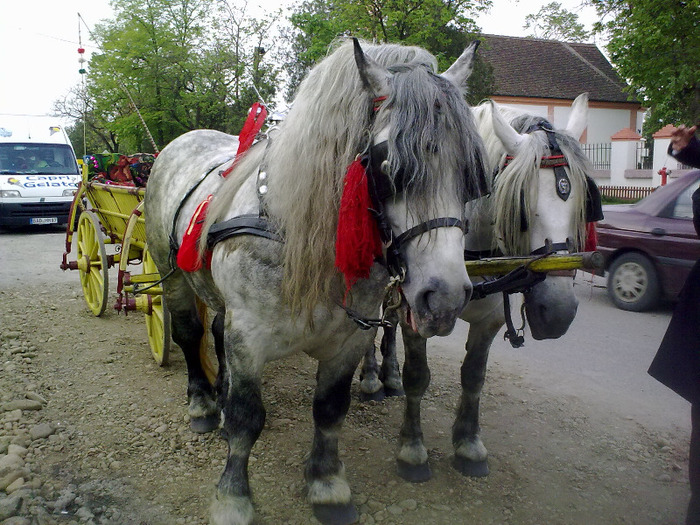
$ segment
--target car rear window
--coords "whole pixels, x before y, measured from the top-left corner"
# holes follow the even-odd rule
[[[672,218],[687,219],[692,219],[693,215],[692,204],[692,195],[700,184],[700,181],[696,181],[683,191],[672,204],[672,207],[668,207],[669,214],[668,216]]]

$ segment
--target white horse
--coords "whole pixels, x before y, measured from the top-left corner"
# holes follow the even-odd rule
[[[584,93],[574,101],[566,129],[556,131],[545,119],[490,102],[483,103],[473,109],[487,152],[490,170],[494,177],[492,195],[468,203],[469,230],[465,237],[465,257],[562,253],[584,249],[587,221],[601,220],[600,197],[594,182],[586,175],[593,169],[577,141],[586,126],[588,97]],[[395,330],[384,329],[381,349],[384,359],[380,370],[377,364],[373,345],[365,358],[361,375],[361,391],[365,399],[378,399],[383,395],[406,395],[406,406],[397,461],[399,475],[410,481],[424,481],[432,477],[420,426],[420,403],[430,378],[426,355],[426,340],[400,310],[405,356],[403,385],[395,354]],[[497,333],[506,324],[507,294],[497,293],[470,302],[460,316],[469,326],[466,354],[461,370],[462,396],[453,427],[454,467],[464,475],[483,476],[488,475],[487,452],[479,436],[479,400],[484,381],[489,349]],[[564,334],[575,317],[578,303],[573,291],[573,271],[548,273],[546,279],[519,285],[524,289],[524,306],[532,336],[536,339],[558,338]]]
[[[305,474],[315,516],[324,523],[354,523],[357,514],[338,454],[338,437],[348,408],[352,377],[374,333],[360,328],[374,325],[387,288],[400,286],[411,318],[422,337],[448,334],[471,296],[471,285],[463,263],[463,223],[465,202],[484,188],[484,152],[471,112],[462,95],[476,46],[472,44],[442,76],[435,73],[436,58],[420,48],[345,42],[316,66],[302,83],[291,109],[277,131],[248,150],[225,179],[220,176],[231,165],[238,141],[236,137],[204,130],[190,132],[173,141],[159,155],[151,172],[145,207],[148,246],[164,280],[163,293],[172,318],[172,337],[184,352],[188,368],[188,396],[192,428],[201,432],[220,426],[229,446],[228,458],[212,503],[211,522],[218,525],[249,524],[255,519],[247,471],[250,452],[264,425],[265,411],[261,396],[261,376],[266,362],[301,351],[318,360],[317,384],[313,405],[314,439]],[[333,254],[349,247],[335,245],[342,202],[367,183],[373,216],[361,204],[357,210],[371,219],[372,238],[360,238],[361,244],[377,245],[376,230],[384,243],[379,243],[378,265],[370,257],[366,275],[355,275],[345,284]],[[212,198],[202,232],[201,245],[208,240],[210,266],[187,273],[175,267],[175,252],[196,208],[211,194]],[[204,331],[194,304],[198,297],[217,313],[212,328],[220,368],[215,389],[205,379],[197,350]]]

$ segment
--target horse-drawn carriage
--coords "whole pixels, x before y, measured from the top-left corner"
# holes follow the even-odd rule
[[[64,268],[79,269],[87,303],[96,316],[105,310],[108,268],[119,263],[118,308],[146,310],[153,355],[167,358],[170,324],[163,296],[171,310],[173,338],[182,349],[187,363],[190,425],[197,433],[220,429],[229,445],[227,459],[211,508],[211,524],[248,525],[255,519],[247,468],[251,450],[265,424],[261,374],[267,362],[301,350],[319,361],[313,402],[314,438],[305,473],[314,514],[323,524],[351,524],[359,519],[339,456],[339,432],[349,406],[351,381],[366,349],[374,347],[374,327],[387,325],[375,317],[390,290],[398,291],[402,333],[413,337],[413,344],[405,344],[407,406],[397,461],[399,474],[410,481],[423,481],[431,475],[420,425],[420,402],[429,382],[425,345],[428,337],[449,334],[460,316],[470,323],[470,339],[485,318],[482,341],[467,343],[466,369],[474,376],[463,381],[463,398],[453,427],[456,467],[464,475],[484,475],[487,452],[478,435],[478,400],[491,341],[506,321],[508,303],[494,292],[518,289],[513,283],[484,278],[482,287],[471,284],[470,277],[507,275],[512,270],[568,270],[596,263],[596,257],[579,253],[585,244],[587,222],[595,222],[599,202],[593,202],[578,143],[587,101],[575,104],[567,131],[558,133],[546,122],[521,122],[518,130],[496,112],[483,120],[501,151],[492,155],[462,95],[477,44],[472,44],[444,74],[436,75],[436,59],[421,50],[350,42],[340,47],[314,68],[300,88],[292,110],[276,135],[258,143],[239,159],[233,153],[243,141],[213,130],[186,133],[166,146],[155,164],[148,191],[84,179],[75,200],[67,241],[68,254],[73,232],[77,231],[78,261],[62,263]],[[572,274],[568,272],[528,283],[529,322],[544,339],[565,333],[576,311]],[[189,272],[173,258],[173,241],[182,239],[213,196],[199,235],[206,246]],[[216,313],[211,328],[221,373],[214,388],[197,356],[208,325],[196,312],[199,297]],[[484,251],[497,239],[510,259],[466,262],[464,247]],[[143,262],[143,274],[132,277],[125,271],[129,262]],[[465,203],[488,201],[489,208],[465,213]],[[466,312],[469,299],[488,296],[494,299]],[[107,257],[104,244],[118,244],[116,253]],[[148,217],[148,247],[141,203]],[[489,181],[495,191],[487,198]]]
[[[85,300],[90,311],[96,316],[102,315],[107,308],[110,288],[109,269],[117,267],[117,298],[113,308],[126,312],[136,310],[144,312],[150,348],[157,363],[163,365],[168,363],[171,339],[168,311],[163,302],[159,274],[151,258],[146,241],[145,220],[142,212],[146,181],[155,157],[143,154],[128,156],[116,154],[96,154],[83,157],[82,179],[73,201],[66,232],[66,249],[60,269],[78,271]],[[75,260],[68,261],[74,234],[76,238]],[[129,266],[136,267],[136,272],[129,271]]]

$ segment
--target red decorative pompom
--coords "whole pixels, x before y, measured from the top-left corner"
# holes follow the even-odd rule
[[[176,257],[177,266],[187,272],[193,272],[201,269],[203,265],[210,267],[211,253],[207,252],[205,261],[200,257],[199,248],[199,244],[201,232],[208,208],[212,198],[212,194],[207,199],[200,203],[196,209],[191,219],[187,229],[184,235]]]
[[[382,245],[378,228],[370,209],[372,205],[369,193],[367,177],[363,166],[360,160],[356,159],[348,168],[345,178],[343,192],[340,205],[336,239],[336,254],[335,265],[344,275],[346,286],[346,295],[358,279],[369,277],[370,270],[376,258],[382,255]]]
[[[595,222],[590,222],[586,224],[586,239],[584,249],[584,251],[589,252],[595,251],[597,248],[597,233],[596,229]]]

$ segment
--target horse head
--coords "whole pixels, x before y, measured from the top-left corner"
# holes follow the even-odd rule
[[[485,187],[482,148],[471,113],[462,96],[462,90],[471,71],[476,43],[471,44],[442,76],[435,73],[434,57],[420,48],[401,48],[406,54],[400,57],[388,52],[393,48],[368,46],[366,51],[354,40],[355,58],[362,83],[377,103],[370,135],[370,168],[367,172],[371,187],[380,188],[373,198],[375,211],[385,248],[385,255],[390,272],[401,281],[401,290],[407,305],[407,320],[414,330],[424,337],[449,334],[471,295],[472,287],[465,268],[463,257],[464,204]]]
[[[566,128],[556,131],[546,119],[529,115],[516,115],[494,105],[492,114],[494,130],[509,156],[507,165],[497,176],[495,187],[496,206],[511,211],[496,217],[496,237],[504,253],[512,255],[540,255],[581,251],[585,241],[586,203],[590,181],[586,174],[592,168],[578,141],[586,126],[587,94],[582,94],[574,101]],[[534,339],[558,338],[566,332],[576,314],[578,303],[573,290],[573,272],[552,273],[524,294],[526,315]]]

